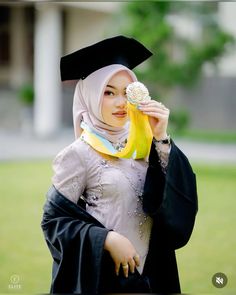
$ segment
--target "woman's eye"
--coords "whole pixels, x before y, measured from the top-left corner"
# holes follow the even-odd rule
[[[111,91],[107,90],[104,92],[104,95],[109,96],[113,96],[115,94]]]

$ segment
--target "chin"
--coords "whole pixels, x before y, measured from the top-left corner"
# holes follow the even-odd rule
[[[109,120],[106,120],[105,123],[113,127],[120,128],[125,126],[128,121],[128,117],[126,118],[119,119],[113,118],[109,118]]]
[[[124,127],[126,124],[128,120],[127,119],[123,119],[125,120],[114,123],[114,127]]]

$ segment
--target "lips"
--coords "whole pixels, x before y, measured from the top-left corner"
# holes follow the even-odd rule
[[[119,111],[111,114],[119,118],[123,118],[127,116],[127,112],[125,111]]]

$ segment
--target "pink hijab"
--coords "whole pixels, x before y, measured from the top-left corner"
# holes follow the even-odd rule
[[[123,141],[127,138],[128,134],[128,123],[123,127],[113,127],[105,123],[103,119],[101,110],[103,93],[106,86],[111,77],[120,71],[124,70],[128,72],[131,77],[133,82],[138,80],[135,75],[131,70],[124,66],[119,64],[114,64],[102,68],[92,73],[83,80],[79,80],[76,86],[74,95],[73,108],[73,118],[75,137],[79,138],[82,132],[80,125],[82,121],[94,131],[106,139],[112,142],[116,142]]]

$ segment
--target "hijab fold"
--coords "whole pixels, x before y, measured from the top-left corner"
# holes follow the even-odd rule
[[[113,64],[102,68],[92,73],[83,80],[81,78],[78,82],[75,89],[73,105],[73,118],[75,137],[79,138],[82,132],[81,122],[85,123],[91,130],[100,136],[113,143],[124,141],[128,136],[129,128],[129,123],[122,127],[114,127],[109,125],[104,122],[101,109],[102,105],[103,94],[106,86],[111,77],[120,71],[126,70],[134,82],[138,80],[135,75],[131,70],[124,66],[119,64]]]
[[[146,158],[149,154],[153,135],[148,120],[148,116],[139,111],[134,105],[127,101],[127,108],[130,121],[122,127],[114,127],[105,123],[102,114],[102,102],[105,88],[112,76],[121,71],[127,71],[133,82],[137,81],[135,74],[125,66],[117,64],[113,64],[102,68],[92,73],[83,80],[79,80],[76,86],[73,105],[73,118],[75,135],[76,139],[80,137],[99,152],[121,158],[133,158],[135,159]],[[117,151],[112,144],[122,142],[124,142],[127,138],[127,142],[123,150]]]

